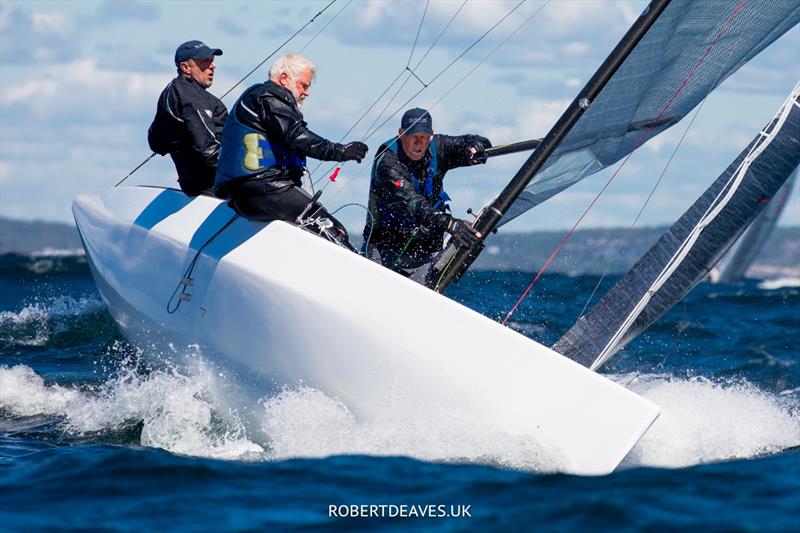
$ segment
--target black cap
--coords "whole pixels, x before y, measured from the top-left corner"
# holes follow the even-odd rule
[[[223,53],[221,49],[211,48],[202,42],[197,40],[193,40],[182,43],[176,50],[174,59],[176,66],[185,61],[192,59],[204,59],[212,56],[213,55],[222,55]]]
[[[412,135],[418,133],[425,133],[429,135],[433,135],[432,119],[428,111],[420,108],[414,108],[405,112],[401,121],[401,126],[404,135]]]

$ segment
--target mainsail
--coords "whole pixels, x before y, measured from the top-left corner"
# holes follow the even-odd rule
[[[484,237],[496,228],[586,177],[613,164],[632,152],[643,142],[677,123],[725,79],[800,21],[800,4],[795,0],[716,0],[712,2],[684,0],[653,0],[612,53],[578,95],[506,188],[491,204],[484,207],[474,226]],[[443,292],[450,282],[459,278],[481,251],[479,246],[466,250],[450,243],[432,267],[427,285],[438,291]]]
[[[703,1],[673,0],[618,70],[549,159],[506,213],[499,225],[504,224],[584,178],[617,162],[639,146],[645,131],[651,138],[676,124],[721,83],[770,44],[800,21],[800,4],[795,0],[727,0]]]
[[[776,115],[727,169],[688,210],[587,314],[579,319],[565,335],[552,348],[594,370],[668,310],[699,282],[704,279],[712,267],[777,193],[800,163],[800,85],[799,82]]]
[[[738,241],[736,246],[726,255],[727,261],[723,259],[721,267],[717,275],[712,277],[713,282],[726,283],[731,283],[742,279],[748,269],[760,252],[773,231],[790,195],[794,184],[800,171],[800,166],[784,184],[776,195],[768,203],[764,209],[753,222]]]

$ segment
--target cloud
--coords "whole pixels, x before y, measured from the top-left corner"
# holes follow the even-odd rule
[[[98,120],[115,124],[122,118],[138,117],[145,108],[155,108],[155,99],[171,77],[171,73],[152,75],[131,72],[127,70],[107,70],[99,67],[94,59],[84,59],[69,63],[55,73],[45,71],[36,73],[26,80],[6,88],[0,97],[0,107],[3,111],[4,121],[13,122],[17,119],[23,124],[27,121],[43,121],[54,126],[61,122],[73,123],[77,120]]]
[[[161,14],[159,6],[153,3],[133,0],[107,0],[100,5],[97,11],[99,17],[107,21],[135,20],[142,21],[154,21],[159,19]]]
[[[15,64],[60,62],[71,60],[79,56],[80,47],[74,38],[74,28],[72,20],[64,13],[56,11],[35,12],[13,4],[0,2],[0,61]]]
[[[491,61],[497,66],[513,67],[538,64],[552,64],[560,60],[565,53],[592,61],[605,56],[613,43],[625,32],[635,17],[628,2],[552,2],[543,6],[542,2],[524,4],[482,39],[484,46],[476,48],[467,55],[473,59],[480,58],[513,32],[519,29]],[[345,44],[380,46],[407,46],[410,50],[420,29],[415,56],[419,57],[435,40],[462,4],[455,2],[439,2],[430,4],[421,28],[420,24],[425,5],[373,0],[361,5],[354,18],[359,31],[338,33],[335,37]],[[492,0],[469,2],[438,41],[435,47],[461,52],[472,44],[513,9],[517,2]],[[591,41],[575,41],[575,35],[591,35]]]
[[[247,34],[247,29],[243,26],[231,18],[226,16],[222,16],[217,21],[217,26],[221,31],[227,35],[236,37],[243,36]]]

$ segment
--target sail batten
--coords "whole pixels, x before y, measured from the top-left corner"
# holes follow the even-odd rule
[[[763,198],[773,198],[800,163],[800,83],[798,83],[777,114],[728,168],[687,211],[587,314],[579,319],[553,347],[557,351],[585,365],[595,369],[667,311],[702,279],[765,206]]]

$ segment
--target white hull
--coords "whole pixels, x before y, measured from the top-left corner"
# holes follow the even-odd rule
[[[582,474],[605,474],[616,467],[658,416],[659,408],[630,391],[502,325],[344,249],[284,222],[256,223],[239,218],[204,249],[193,272],[192,300],[183,302],[177,312],[167,313],[167,304],[197,250],[235,214],[223,203],[207,196],[190,199],[178,191],[153,188],[118,187],[98,196],[79,196],[72,208],[97,285],[114,318],[133,342],[152,343],[161,339],[180,345],[196,344],[205,357],[267,383],[293,385],[301,382],[339,399],[357,416],[370,419],[390,405],[395,413],[413,414],[443,407],[464,414],[496,431],[529,438],[562,457],[565,471]]]

